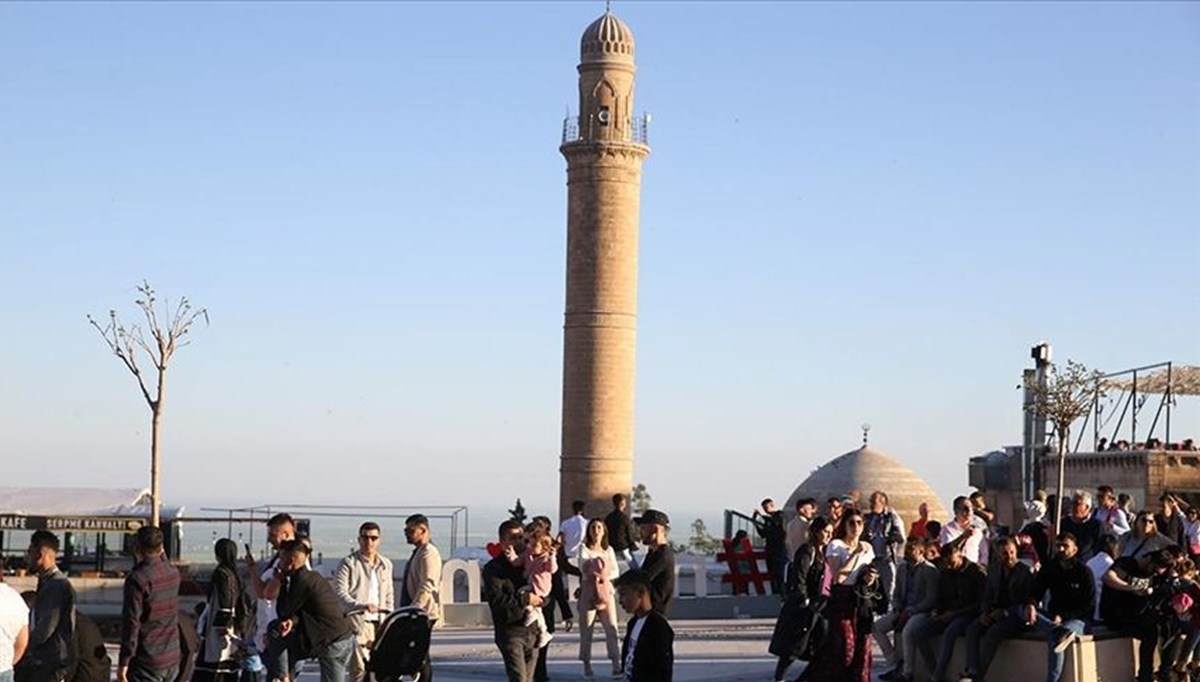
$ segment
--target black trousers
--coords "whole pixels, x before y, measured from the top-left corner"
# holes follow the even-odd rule
[[[65,679],[68,668],[58,668],[44,664],[32,658],[26,658],[17,663],[14,667],[14,678],[16,682],[60,682]]]
[[[569,597],[567,593],[563,571],[561,569],[552,574],[551,588],[549,601],[550,609],[544,609],[544,613],[548,624],[554,621],[554,607],[557,606],[561,612],[564,620],[569,620],[573,618],[573,614],[569,604]],[[553,628],[549,628],[552,633]]]
[[[519,623],[502,629],[498,629],[495,635],[495,641],[502,657],[508,682],[532,682],[538,657],[537,636],[531,627]]]
[[[537,659],[533,682],[548,682],[549,679],[546,664],[547,653],[549,645],[538,650]],[[543,606],[543,615],[547,625],[547,631],[553,634],[556,630],[555,624],[553,616],[554,604],[552,600],[548,600]]]

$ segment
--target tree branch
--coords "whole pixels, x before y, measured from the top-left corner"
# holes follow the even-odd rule
[[[145,384],[143,376],[137,364],[134,344],[140,336],[140,329],[136,337],[121,324],[116,312],[110,310],[110,323],[102,328],[90,314],[87,319],[101,336],[115,356],[120,360],[136,379],[143,396],[152,411],[155,407],[155,401],[150,394]]]

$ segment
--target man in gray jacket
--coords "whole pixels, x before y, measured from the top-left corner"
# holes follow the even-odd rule
[[[924,617],[935,607],[937,600],[938,570],[926,560],[926,539],[914,536],[905,542],[904,558],[897,570],[895,591],[891,611],[874,622],[872,633],[891,669],[880,677],[884,680],[899,679],[905,662],[911,662],[916,654],[916,642],[909,642],[903,635],[906,624],[914,617]],[[888,636],[894,632],[894,641]]]
[[[381,531],[378,524],[367,521],[360,526],[358,537],[359,549],[342,560],[335,574],[334,590],[344,609],[350,615],[356,636],[356,644],[353,648],[348,673],[350,682],[361,682],[365,677],[365,665],[369,651],[375,640],[377,629],[383,618],[383,612],[394,611],[393,563],[380,553]]]
[[[25,655],[14,669],[16,682],[61,682],[74,661],[75,591],[67,578],[57,567],[57,554],[60,546],[58,537],[53,532],[38,530],[33,533],[26,555],[28,566],[38,577],[36,596],[32,608],[32,626]]]

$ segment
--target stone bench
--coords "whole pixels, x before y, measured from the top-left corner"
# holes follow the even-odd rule
[[[1137,655],[1137,640],[1101,626],[1094,626],[1092,632],[1079,638],[1066,652],[1062,682],[1097,682],[1105,680],[1132,680],[1135,674]],[[1046,678],[1048,659],[1048,648],[1046,635],[1027,631],[1001,643],[987,675],[988,680],[1021,680],[1032,682]],[[959,637],[956,641],[952,658],[946,672],[946,680],[958,680],[958,674],[966,669],[966,637]],[[919,654],[914,662],[914,677],[918,680],[928,680],[932,674]],[[942,634],[932,636],[934,654],[940,650]]]

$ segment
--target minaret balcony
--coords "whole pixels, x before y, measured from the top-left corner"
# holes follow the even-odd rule
[[[595,115],[591,115],[581,124],[580,117],[569,116],[564,119],[562,133],[562,145],[578,142],[598,143],[609,142],[629,142],[649,146],[648,133],[651,117],[648,113],[634,117],[625,127],[601,123]]]

